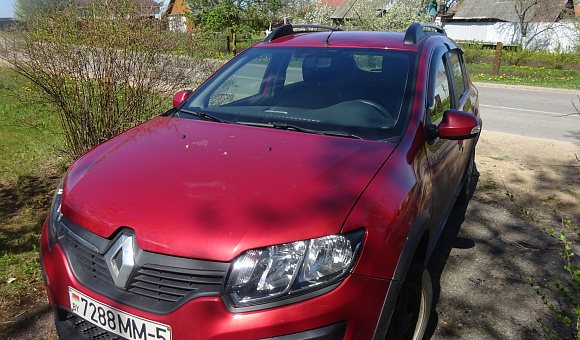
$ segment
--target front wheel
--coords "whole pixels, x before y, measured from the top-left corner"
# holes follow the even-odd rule
[[[399,294],[386,335],[385,340],[418,340],[422,339],[429,319],[433,295],[432,282],[427,268],[419,261],[413,260]]]

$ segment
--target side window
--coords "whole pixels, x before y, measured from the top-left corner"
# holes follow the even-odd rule
[[[353,54],[353,58],[357,67],[362,70],[369,72],[381,72],[383,63],[383,56],[379,55],[359,54]]]
[[[303,75],[302,70],[303,58],[296,55],[292,55],[286,71],[285,84],[284,82],[284,86],[303,81]]]
[[[445,111],[451,109],[451,97],[450,86],[448,78],[447,72],[443,58],[442,58],[437,62],[435,85],[434,92],[434,105],[430,109],[430,115],[431,123],[438,124],[440,121]]]
[[[461,98],[465,94],[467,89],[466,84],[465,78],[466,79],[464,71],[458,51],[455,50],[448,52],[448,57],[452,66],[453,74],[457,88],[457,98]]]
[[[255,73],[251,74],[247,74],[248,66],[240,68],[226,81],[217,88],[210,97],[209,102],[209,106],[218,107],[245,98],[258,94],[263,80],[264,75],[271,58],[271,54],[267,53],[259,56],[252,60],[251,60],[246,64],[253,66]]]

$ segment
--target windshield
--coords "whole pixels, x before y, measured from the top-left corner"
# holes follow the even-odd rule
[[[195,113],[199,117],[212,117],[213,120],[276,128],[286,127],[296,131],[325,133],[374,140],[384,140],[400,137],[408,116],[411,93],[411,69],[415,56],[414,52],[369,49],[284,47],[280,48],[253,48],[240,55],[198,89],[182,108],[183,112]]]

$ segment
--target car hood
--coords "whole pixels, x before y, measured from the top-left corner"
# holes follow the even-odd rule
[[[158,117],[119,135],[79,158],[69,169],[63,190],[62,213],[74,222],[103,237],[112,237],[121,226],[135,230],[139,248],[151,251],[203,259],[227,261],[247,249],[338,233],[349,212],[365,188],[396,146],[392,144],[261,128],[165,117]]]

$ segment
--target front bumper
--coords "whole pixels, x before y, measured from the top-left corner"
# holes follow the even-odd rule
[[[323,295],[304,301],[280,307],[244,313],[230,313],[219,296],[197,298],[188,302],[171,313],[163,315],[152,314],[120,304],[85,288],[74,277],[62,249],[58,244],[49,251],[45,224],[41,244],[41,258],[49,301],[55,310],[55,316],[61,338],[88,339],[94,338],[87,331],[80,337],[83,321],[70,312],[68,286],[86,295],[103,303],[139,317],[169,325],[172,330],[172,340],[189,339],[263,339],[267,338],[292,339],[372,339],[375,329],[391,281],[356,275],[350,275],[335,289]]]

